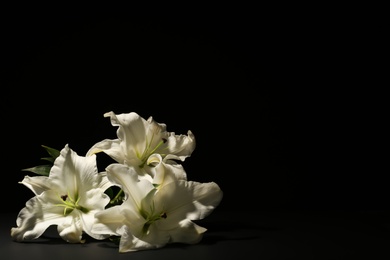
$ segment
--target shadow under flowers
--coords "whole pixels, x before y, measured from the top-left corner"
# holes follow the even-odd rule
[[[57,230],[57,226],[53,225],[54,226],[49,226],[42,235],[38,238],[33,240],[28,240],[17,243],[32,244],[41,244],[54,245],[69,244],[73,244],[69,243],[60,237]],[[102,240],[98,240],[91,237],[84,233],[82,239],[86,241],[83,243],[74,243],[76,245],[81,245],[86,244],[97,243],[102,242]]]
[[[274,218],[272,222],[264,217],[255,213],[247,213],[239,215],[236,211],[234,214],[228,212],[218,212],[218,214],[213,214],[202,220],[192,221],[207,229],[198,245],[212,245],[226,241],[252,241],[253,244],[256,240],[260,240],[272,233],[277,233],[286,227],[280,223],[276,223]],[[54,245],[59,244],[69,244],[58,235],[57,226],[50,226],[43,234],[41,237],[31,241],[25,241],[21,243],[29,243]],[[99,247],[116,248],[119,246],[108,239],[101,240],[97,240],[84,234],[83,239],[85,239],[85,245],[97,242]],[[166,247],[175,248],[183,248],[191,245],[180,243],[168,244]]]
[[[218,242],[236,240],[252,240],[261,239],[265,233],[274,232],[280,229],[279,227],[265,223],[252,223],[248,220],[249,221],[245,222],[241,219],[237,220],[232,219],[224,220],[213,219],[205,222],[199,221],[196,223],[208,229],[207,230],[200,244],[206,244],[210,245],[218,243]]]

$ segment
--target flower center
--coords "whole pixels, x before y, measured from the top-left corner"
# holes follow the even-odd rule
[[[78,204],[80,199],[80,198],[77,193],[76,196],[74,199],[69,195],[69,191],[68,194],[64,195],[60,195],[60,196],[62,203],[58,204],[55,205],[57,206],[64,207],[64,211],[63,212],[64,216],[68,215],[69,214],[75,209],[82,211],[83,213],[87,213],[89,210],[86,208]]]
[[[157,149],[167,142],[167,139],[163,138],[160,142],[159,141],[155,147],[152,147],[151,144],[153,143],[154,135],[153,135],[151,140],[149,141],[151,142],[146,141],[145,149],[141,155],[137,155],[141,162],[139,166],[141,168],[143,168],[145,165],[150,155],[151,155],[156,152]],[[164,155],[162,154],[161,154],[162,156]]]
[[[150,226],[151,225],[155,222],[162,219],[166,219],[167,217],[166,211],[155,213],[152,210],[152,213],[150,213],[141,209],[140,214],[144,217],[146,221],[142,229],[143,233],[145,234],[147,233]]]

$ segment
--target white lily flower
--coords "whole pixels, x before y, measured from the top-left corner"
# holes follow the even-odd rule
[[[108,235],[102,234],[96,234],[91,231],[92,225],[95,220],[95,213],[102,211],[111,199],[104,193],[106,189],[113,185],[108,179],[105,173],[98,173],[96,162],[96,155],[88,157],[82,157],[65,145],[56,159],[48,177],[44,176],[31,177],[27,176],[20,183],[32,190],[35,196],[26,202],[26,205],[19,213],[16,221],[17,227],[11,228],[11,235],[14,241],[32,240],[40,237],[49,226],[56,225],[59,235],[66,241],[70,243],[81,243],[85,241],[82,238],[83,232],[96,239],[103,239],[108,237]]]
[[[121,187],[126,196],[124,202],[120,205],[112,207],[100,212],[95,215],[97,221],[92,230],[96,233],[120,236],[119,252],[126,252],[159,248],[169,243],[179,243],[194,244],[199,242],[207,229],[196,224],[192,220],[199,220],[209,215],[221,201],[223,194],[219,186],[215,182],[203,183],[176,179],[178,168],[173,168],[166,164],[161,164],[157,173],[172,179],[157,188],[147,178],[140,179],[135,169],[124,165],[115,163],[110,165],[106,168],[108,177],[111,182]]]
[[[195,148],[195,139],[193,133],[189,130],[186,135],[177,135],[173,132],[167,132],[166,128],[166,124],[158,123],[150,116],[147,121],[134,112],[116,115],[114,112],[106,112],[103,117],[110,117],[112,126],[118,126],[117,133],[118,139],[106,139],[97,143],[90,148],[86,155],[87,156],[101,152],[104,152],[118,163],[136,167],[137,170],[140,175],[147,173],[153,175],[150,168],[149,157],[154,154],[159,154],[165,163],[175,164],[175,160],[183,161],[192,154]]]

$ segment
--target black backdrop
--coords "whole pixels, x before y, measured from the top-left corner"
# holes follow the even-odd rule
[[[354,118],[362,111],[350,103],[354,92],[344,91],[345,81],[338,78],[348,74],[345,55],[338,56],[344,46],[345,34],[328,28],[330,20],[319,21],[315,9],[311,15],[284,7],[220,7],[175,9],[154,7],[134,9],[117,6],[71,10],[34,8],[9,8],[3,17],[2,30],[2,67],[4,83],[1,96],[3,149],[2,154],[2,212],[18,212],[32,195],[27,188],[17,183],[26,174],[21,169],[41,164],[40,158],[46,156],[41,144],[60,149],[67,143],[81,156],[95,143],[106,138],[116,138],[116,130],[102,114],[109,111],[120,113],[136,112],[145,118],[152,116],[158,122],[166,123],[169,131],[184,134],[191,129],[197,140],[197,146],[192,156],[184,162],[189,179],[205,182],[214,181],[220,185],[225,194],[219,210],[332,209],[363,210],[387,209],[387,193],[383,178],[377,171],[367,172],[363,161],[357,155],[367,158],[371,154],[362,148],[364,136]]]

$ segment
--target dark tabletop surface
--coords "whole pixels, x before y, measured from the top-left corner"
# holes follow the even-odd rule
[[[2,259],[87,259],[157,259],[237,259],[241,258],[250,259],[349,259],[390,259],[390,229],[389,212],[379,211],[364,212],[326,211],[302,211],[250,212],[217,211],[198,223],[208,229],[200,243],[195,245],[172,244],[160,249],[127,253],[119,253],[117,247],[110,242],[90,239],[84,244],[68,244],[59,238],[54,227],[50,227],[40,238],[30,242],[20,243],[11,241],[10,228],[15,225],[16,213],[1,214],[0,254]]]

